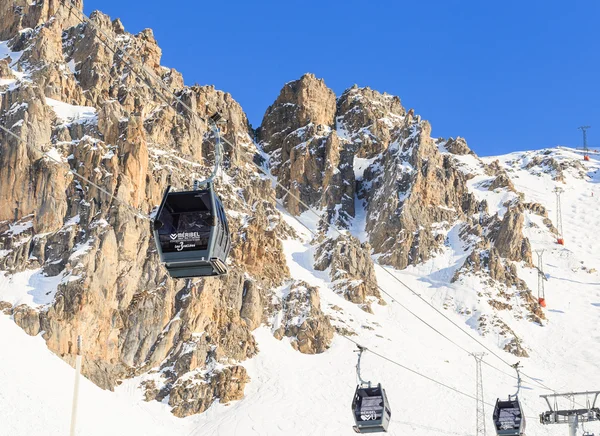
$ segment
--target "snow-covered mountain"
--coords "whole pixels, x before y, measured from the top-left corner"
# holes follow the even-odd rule
[[[29,146],[0,131],[0,312],[2,358],[0,366],[0,434],[64,434],[68,421],[76,337],[83,336],[84,375],[95,384],[83,383],[81,434],[280,434],[352,434],[351,398],[355,387],[356,342],[368,347],[362,363],[363,377],[385,385],[392,408],[391,434],[475,434],[475,360],[467,352],[487,351],[483,371],[488,433],[492,432],[490,404],[516,390],[511,365],[520,359],[525,374],[522,395],[530,435],[561,434],[567,429],[542,427],[536,418],[546,407],[539,394],[600,389],[597,363],[600,359],[600,249],[594,240],[600,192],[600,161],[595,153],[587,163],[576,149],[556,148],[480,159],[462,138],[432,138],[430,124],[403,107],[399,98],[356,86],[337,96],[311,73],[285,84],[257,130],[250,128],[242,108],[229,95],[210,87],[185,87],[178,72],[160,65],[160,50],[149,29],[131,36],[120,22],[95,11],[90,22],[54,2],[0,4],[0,121]],[[202,117],[219,110],[225,117],[226,165],[217,187],[227,209],[234,244],[227,277],[186,282],[170,280],[158,261],[147,220],[135,216],[123,203],[148,215],[153,212],[167,183],[182,188],[211,169],[212,135],[184,107],[147,86],[139,62]],[[544,250],[546,310],[539,306],[536,250]],[[565,246],[557,244],[555,190],[561,186]],[[74,170],[115,195],[120,204],[66,170]],[[102,420],[93,415],[102,404]]]

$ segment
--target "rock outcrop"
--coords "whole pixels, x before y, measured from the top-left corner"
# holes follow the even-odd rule
[[[284,188],[278,187],[277,196],[283,198],[287,209],[294,214],[299,214],[311,207],[325,210],[328,215],[328,222],[346,223],[354,214],[354,174],[352,170],[352,155],[348,152],[335,130],[336,99],[334,93],[320,80],[311,74],[306,74],[301,79],[286,84],[275,102],[267,110],[258,133],[258,138],[264,151],[270,154],[270,167]],[[292,194],[287,195],[286,188]]]
[[[280,325],[273,334],[276,338],[281,339],[285,336],[291,338],[291,343],[294,348],[305,354],[315,354],[324,352],[328,349],[333,338],[334,329],[331,324],[328,317],[321,311],[319,293],[317,288],[311,286],[304,282],[296,282],[291,284],[288,291],[283,297],[281,302],[283,310]]]
[[[335,291],[339,293],[346,299],[360,306],[364,310],[372,314],[371,303],[375,301],[381,304],[385,304],[378,289],[373,263],[370,257],[371,248],[368,243],[361,244],[357,239],[351,236],[341,236],[335,239],[328,239],[318,245],[315,255],[314,269],[321,271],[329,270],[329,274]]]
[[[443,222],[453,223],[473,214],[479,207],[478,203],[466,187],[467,178],[454,164],[451,156],[442,154],[430,136],[431,126],[425,121],[420,122],[407,115],[403,128],[399,130],[393,143],[365,172],[362,194],[367,200],[367,220],[366,229],[369,233],[369,241],[375,252],[382,254],[380,261],[400,269],[425,261],[431,257],[444,242],[444,236],[436,231],[434,224]]]
[[[21,306],[9,308],[16,322],[32,336],[42,332],[50,350],[72,363],[78,335],[83,337],[84,374],[98,385],[111,390],[121,379],[159,368],[160,394],[168,397],[174,413],[179,417],[205,410],[217,398],[224,402],[241,398],[248,377],[239,363],[258,352],[251,331],[272,314],[271,289],[289,279],[280,241],[292,232],[279,218],[270,183],[250,164],[256,151],[244,112],[230,95],[210,87],[185,88],[180,74],[160,65],[161,52],[150,30],[134,35],[127,33],[120,22],[96,11],[91,17],[93,25],[56,13],[58,2],[39,1],[0,5],[0,36],[16,54],[2,61],[2,77],[15,82],[0,89],[0,121],[24,142],[0,132],[0,270],[10,273],[35,269],[54,286],[36,307]],[[229,276],[189,282],[172,280],[160,266],[147,220],[137,217],[129,208],[148,214],[157,206],[168,183],[181,189],[211,172],[214,138],[201,120],[218,110],[226,120],[221,132],[232,145],[225,148],[226,183],[216,185],[229,213],[233,242]],[[142,81],[137,66],[142,63],[199,116],[194,116],[178,105],[169,105]],[[104,33],[118,43],[116,54],[99,41]],[[90,180],[115,197],[110,197],[84,180]],[[18,18],[13,18],[13,4],[22,9]],[[202,389],[189,381],[202,379]]]

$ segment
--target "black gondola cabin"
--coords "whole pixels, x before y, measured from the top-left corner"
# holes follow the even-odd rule
[[[357,386],[352,404],[352,409],[355,422],[354,430],[358,433],[365,433],[386,432],[391,418],[391,412],[385,391],[379,383],[376,387],[365,387]]]
[[[227,273],[226,260],[231,247],[231,239],[227,221],[221,201],[215,193],[211,183],[204,189],[180,192],[171,192],[168,186],[156,215],[154,223],[154,233],[157,249],[161,259],[171,277],[178,278],[189,278],[221,275]]]
[[[494,411],[493,418],[497,436],[515,436],[524,435],[526,423],[518,398],[514,396],[515,399],[503,400],[498,399]]]

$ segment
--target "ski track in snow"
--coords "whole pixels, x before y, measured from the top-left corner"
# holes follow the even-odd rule
[[[217,402],[202,415],[179,419],[172,416],[166,404],[143,401],[138,379],[125,380],[112,394],[83,379],[78,430],[81,435],[248,435],[353,435],[350,405],[356,384],[354,345],[337,334],[329,351],[319,355],[304,355],[293,350],[287,338],[277,341],[265,325],[254,332],[261,353],[243,363],[251,378],[242,400],[223,405]],[[585,181],[569,176],[562,199],[566,246],[558,246],[545,226],[526,228],[533,249],[545,248],[546,292],[548,320],[543,328],[505,311],[497,313],[527,344],[531,357],[523,360],[498,349],[499,338],[492,335],[482,337],[469,327],[469,320],[450,309],[443,313],[511,364],[520,359],[525,373],[560,391],[600,390],[600,376],[597,369],[600,358],[600,274],[581,270],[581,260],[587,268],[600,269],[600,246],[594,239],[599,218],[600,177],[598,160],[586,164],[592,177]],[[384,295],[387,306],[373,305],[375,315],[366,313],[331,290],[328,274],[312,269],[314,250],[309,232],[283,211],[285,221],[296,229],[301,239],[282,242],[292,277],[320,288],[322,310],[332,317],[332,324],[355,330],[354,340],[398,362],[467,393],[475,396],[475,366],[473,358],[432,331]],[[0,315],[0,348],[4,357],[0,364],[0,435],[67,435],[74,371],[69,365],[48,351],[41,337],[30,338],[6,316]],[[406,371],[369,353],[363,354],[362,377],[384,385],[393,411],[389,435],[475,435],[475,402]],[[473,287],[448,283],[466,255],[456,226],[449,229],[447,243],[442,252],[421,265],[393,273],[438,308],[451,296],[457,306],[471,309],[479,307]],[[379,284],[404,305],[465,348],[474,352],[483,350],[378,267],[376,269]],[[537,416],[547,408],[540,394],[550,393],[526,378],[520,397],[526,410],[528,436],[565,435],[566,425],[541,426]],[[554,183],[548,175],[536,176],[518,168],[509,174],[518,191],[525,192],[526,200],[543,203],[554,223]],[[9,283],[6,275],[0,275],[0,300],[37,305],[35,294],[54,285],[49,278],[42,284],[31,281],[35,274]],[[485,399],[488,404],[515,392],[516,380],[483,365]],[[519,274],[535,293],[538,279],[534,269],[519,267]],[[488,353],[485,360],[505,372],[513,371]],[[492,406],[486,405],[488,435],[493,433]],[[360,214],[351,231],[363,233],[365,218]],[[523,152],[486,160],[512,161]],[[318,221],[307,212],[300,219],[309,219],[308,226],[313,229]],[[589,424],[586,430],[599,432],[600,426]],[[531,221],[539,225],[537,217],[531,216]],[[341,307],[342,315],[332,306]]]

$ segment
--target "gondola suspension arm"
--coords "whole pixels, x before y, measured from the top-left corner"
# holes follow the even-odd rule
[[[220,130],[218,124],[223,121],[221,115],[217,112],[209,118],[209,122],[213,133],[215,137],[215,163],[212,172],[207,179],[200,181],[195,179],[193,183],[194,190],[198,190],[205,186],[208,186],[213,183],[214,179],[217,177],[222,161],[223,150],[222,149],[222,143],[220,134]]]
[[[371,387],[371,383],[372,382],[363,380],[361,376],[361,369],[360,365],[363,352],[367,350],[367,348],[360,345],[357,345],[358,349],[354,351],[358,353],[358,360],[356,366],[356,370],[358,382],[361,386],[366,386],[370,388]]]
[[[517,373],[517,391],[514,395],[510,396],[509,395],[509,399],[513,397],[516,399],[517,398],[521,388],[522,379],[521,378],[519,368],[520,370],[520,362],[515,363],[517,364],[511,365],[515,370]]]

